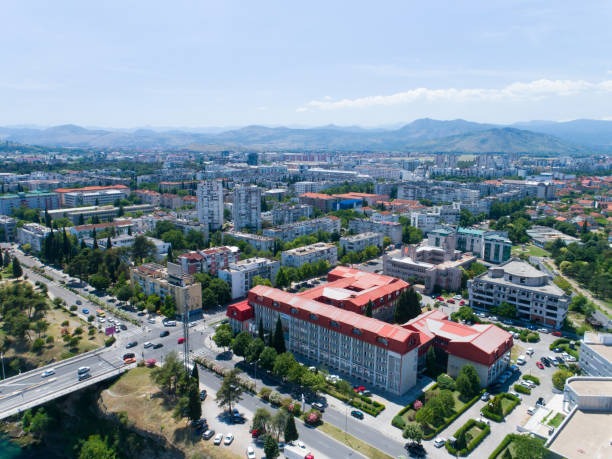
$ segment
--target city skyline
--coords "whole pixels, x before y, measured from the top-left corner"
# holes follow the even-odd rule
[[[561,121],[580,118],[612,119],[612,65],[604,46],[611,41],[609,26],[612,9],[605,1],[593,2],[589,8],[570,2],[516,2],[502,5],[479,1],[455,3],[379,2],[374,10],[367,2],[293,5],[269,1],[250,5],[204,2],[137,2],[128,6],[117,1],[96,5],[65,1],[53,4],[9,2],[5,7],[5,19],[0,35],[4,50],[0,80],[0,125],[56,125],[68,123],[109,128],[158,127],[233,127],[253,124],[298,126],[345,125],[376,126],[400,125],[420,118],[457,119],[504,124],[539,119]]]

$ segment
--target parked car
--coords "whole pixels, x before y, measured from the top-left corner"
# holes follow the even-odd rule
[[[325,409],[324,405],[318,402],[313,402],[311,405],[312,408],[317,410],[324,413]]]
[[[433,443],[436,448],[440,448],[446,444],[446,439],[441,437],[439,437],[435,439]]]
[[[126,344],[126,348],[129,348],[127,349],[137,346],[137,341],[131,341]]]
[[[542,362],[538,361],[537,360],[536,365],[539,369],[544,369],[544,364],[543,366]]]
[[[489,392],[484,392],[481,397],[481,400],[484,401],[488,401],[490,399],[490,395]]]
[[[178,337],[177,344],[183,344],[185,342],[185,338],[184,337],[180,337],[179,339]]]
[[[131,352],[129,353],[125,353],[122,358],[124,360],[128,359],[135,358],[135,354]]]
[[[451,304],[455,304],[455,300],[451,298],[447,300],[447,303]]]
[[[255,451],[253,447],[248,445],[246,453],[247,459],[256,459]]]
[[[220,445],[222,443],[223,439],[223,435],[224,434],[220,433],[216,435],[213,442],[215,446],[216,445]]]
[[[168,336],[169,336],[170,332],[166,330],[163,331],[159,333],[161,334],[159,334],[160,338],[162,338]]]
[[[536,409],[535,407],[529,407],[527,410],[527,414],[532,415],[535,413]]]
[[[550,330],[546,328],[540,328],[539,327],[538,332],[546,334],[550,333]]]
[[[224,440],[224,444],[226,445],[230,445],[233,441],[234,439],[234,435],[230,433],[229,433],[225,436]]]
[[[87,308],[83,308],[82,311],[82,313],[87,315],[88,313],[89,315],[89,310]]]
[[[352,410],[350,415],[358,419],[363,420],[364,418],[364,413],[358,410]]]
[[[545,406],[546,404],[546,403],[543,397],[539,397],[536,403],[536,406]]]
[[[462,298],[462,296],[458,294],[459,295],[456,295],[452,298],[456,300],[461,300]]]
[[[153,345],[153,343],[149,342],[145,342],[143,346],[145,349],[148,348],[152,347]]]
[[[512,395],[516,397],[520,400],[522,400],[522,395],[515,391],[510,391],[508,392],[511,396]]]
[[[163,345],[162,343],[157,343],[153,345],[153,349],[158,349],[164,346]]]
[[[558,337],[562,337],[562,333],[559,331],[553,331],[555,332],[550,333],[554,336]]]
[[[202,435],[203,440],[208,440],[214,436],[216,431],[209,429],[205,431],[204,431]]]
[[[80,300],[76,300],[76,304],[79,305],[83,304],[82,303],[82,301]]]

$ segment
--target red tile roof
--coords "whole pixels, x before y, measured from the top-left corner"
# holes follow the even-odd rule
[[[250,305],[259,304],[272,310],[276,310],[283,314],[289,315],[311,323],[315,323],[320,326],[392,351],[404,354],[417,347],[419,342],[417,333],[376,319],[367,317],[294,294],[271,287],[260,285],[249,290],[248,299]]]

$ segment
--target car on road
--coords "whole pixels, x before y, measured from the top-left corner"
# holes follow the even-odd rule
[[[163,345],[162,343],[157,343],[153,345],[153,349],[158,349],[164,346]]]
[[[170,332],[166,330],[165,330],[161,332],[160,332],[159,336],[162,338],[168,336],[169,336]]]
[[[543,370],[544,368],[544,366],[542,362],[540,361],[538,361],[537,360],[536,365],[538,368]]]
[[[78,377],[78,381],[82,381],[92,377],[91,373],[87,372],[89,373],[78,374],[77,379]]]
[[[89,310],[87,308],[83,308],[82,311],[83,314],[89,314]]]
[[[224,434],[220,433],[216,435],[213,442],[216,445],[220,445],[222,443],[223,439],[223,435]]]
[[[55,370],[52,368],[46,370],[41,373],[41,377],[43,377],[44,378],[52,375],[55,374]]]
[[[209,429],[205,431],[204,431],[202,435],[203,440],[208,440],[214,436],[216,431]]]
[[[126,348],[129,348],[127,349],[137,346],[137,341],[131,341],[126,344]]]
[[[435,439],[433,443],[436,448],[440,448],[446,444],[446,439],[441,437],[439,437]]]
[[[167,320],[163,320],[162,322],[165,327],[173,327],[177,325],[176,321],[172,320],[165,319]]]
[[[364,418],[364,413],[358,410],[352,410],[350,415],[358,419],[363,420]]]
[[[321,412],[324,412],[325,410],[325,408],[323,404],[318,402],[313,402],[311,405],[312,408],[317,410]]]
[[[145,342],[143,346],[145,349],[148,348],[152,347],[153,345],[153,343],[149,342]]]
[[[90,367],[86,366],[82,366],[84,367],[79,367],[77,371],[77,374],[84,374],[89,372],[90,371]]]
[[[207,398],[207,391],[205,389],[200,391],[200,400],[203,401]]]
[[[247,459],[256,459],[255,451],[252,445],[247,447],[246,455]]]
[[[133,353],[125,353],[122,358],[124,360],[128,359],[135,358],[135,354]]]
[[[223,442],[225,445],[229,445],[233,442],[234,438],[234,435],[230,433],[227,433],[225,437]]]

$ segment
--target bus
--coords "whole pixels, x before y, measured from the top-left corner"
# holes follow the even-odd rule
[[[101,309],[97,309],[96,311],[96,315],[99,317],[105,317],[105,312]]]

